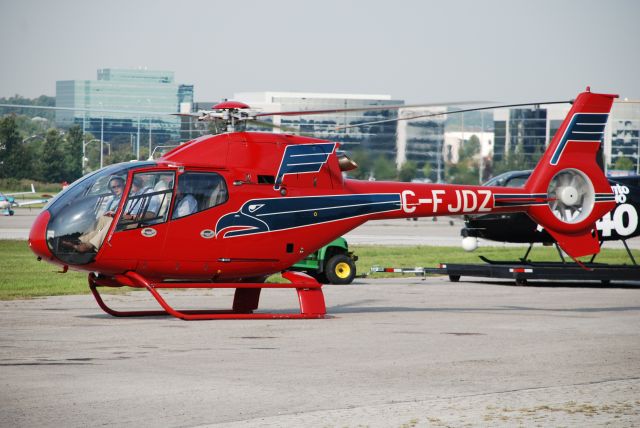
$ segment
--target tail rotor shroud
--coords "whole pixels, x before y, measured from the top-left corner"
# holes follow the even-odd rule
[[[595,200],[595,191],[592,183],[588,176],[576,169],[569,168],[562,170],[555,174],[548,186],[547,193],[549,200],[548,204],[552,212],[560,221],[570,224],[578,223],[587,218],[593,209]]]

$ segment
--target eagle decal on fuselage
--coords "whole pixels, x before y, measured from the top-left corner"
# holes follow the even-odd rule
[[[249,200],[245,203],[239,211],[226,214],[219,219],[216,225],[215,231],[218,238],[227,238],[297,228],[390,211],[400,210],[402,208],[400,194],[352,194],[348,195],[333,195],[302,197],[293,197]]]

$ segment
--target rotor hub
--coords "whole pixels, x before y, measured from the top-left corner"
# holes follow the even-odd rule
[[[570,206],[574,206],[578,203],[579,199],[579,194],[576,188],[571,186],[567,186],[559,190],[559,198],[564,205]]]

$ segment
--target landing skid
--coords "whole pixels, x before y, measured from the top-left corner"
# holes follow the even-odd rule
[[[106,313],[118,317],[132,317],[170,315],[185,320],[244,319],[298,319],[323,318],[326,314],[326,308],[320,282],[300,272],[286,271],[281,275],[292,283],[281,284],[259,283],[219,283],[151,282],[136,272],[129,272],[111,277],[99,277],[92,273],[88,277],[90,289],[98,304]],[[236,288],[232,309],[228,310],[176,310],[161,296],[158,290],[166,288],[178,289],[195,288]],[[147,289],[164,310],[128,311],[118,311],[107,306],[98,291],[98,287],[126,287]],[[258,307],[260,293],[263,288],[296,288],[300,307],[300,313],[253,313]]]

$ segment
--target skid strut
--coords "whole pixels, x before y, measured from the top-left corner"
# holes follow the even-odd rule
[[[129,272],[111,277],[99,277],[91,273],[88,278],[91,291],[99,306],[108,314],[118,317],[129,317],[170,315],[185,320],[242,319],[287,319],[324,318],[326,310],[321,284],[309,276],[300,272],[284,271],[281,276],[292,282],[282,284],[260,283],[183,283],[151,282],[136,272]],[[170,306],[157,290],[163,288],[183,289],[188,288],[236,288],[232,310],[177,310]],[[108,307],[97,290],[99,286],[110,287],[130,287],[147,289],[164,310],[126,311],[118,311]],[[260,293],[263,288],[296,288],[300,307],[300,313],[252,313],[258,306]]]

